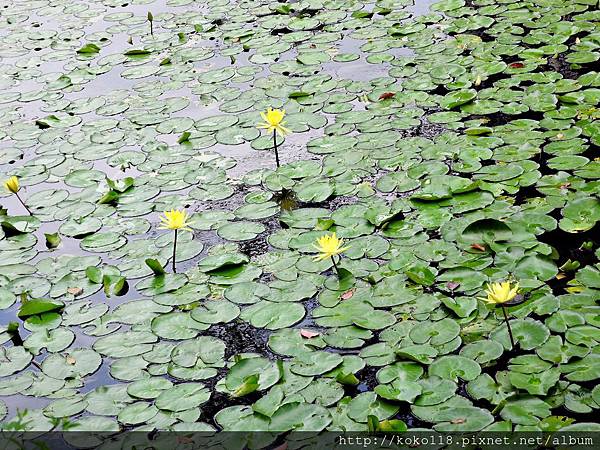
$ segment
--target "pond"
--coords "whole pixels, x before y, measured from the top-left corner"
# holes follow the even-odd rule
[[[599,387],[600,213],[600,75],[596,70],[600,52],[596,5],[592,1],[414,0],[307,0],[280,2],[265,0],[65,1],[13,0],[3,6],[0,31],[0,182],[16,176],[0,193],[0,429],[42,431],[70,428],[115,434],[122,430],[387,431],[393,430],[480,431],[598,430]]]

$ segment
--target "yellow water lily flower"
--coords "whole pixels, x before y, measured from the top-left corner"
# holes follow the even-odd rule
[[[487,296],[484,300],[489,303],[494,304],[503,304],[513,299],[517,294],[519,286],[517,282],[513,288],[510,281],[506,281],[504,282],[499,282],[493,283],[488,285],[486,290]]]
[[[20,190],[20,186],[19,182],[18,177],[14,176],[11,176],[10,178],[3,183],[5,189],[14,194],[15,194]]]
[[[276,109],[268,108],[267,112],[260,112],[262,118],[265,121],[260,123],[256,126],[259,128],[265,129],[269,132],[277,131],[282,137],[290,133],[290,130],[283,126],[285,122],[283,121],[285,114],[285,110],[281,109]]]
[[[182,230],[192,231],[189,227],[190,223],[188,222],[189,216],[185,211],[181,210],[173,210],[169,211],[165,211],[164,216],[160,218],[161,222],[161,226],[159,226],[159,229]]]
[[[342,253],[347,250],[350,246],[344,247],[343,246],[344,239],[337,239],[336,233],[325,235],[317,240],[317,244],[312,245],[319,251],[319,255],[315,256],[314,261],[320,261],[325,259]]]
[[[19,180],[17,176],[12,176],[2,183],[6,190],[15,195],[18,200],[31,216],[32,213],[28,206],[24,203],[23,199],[19,196],[19,192],[21,188],[20,185]]]

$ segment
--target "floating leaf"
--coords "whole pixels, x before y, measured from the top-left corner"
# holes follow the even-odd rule
[[[145,264],[149,267],[156,276],[164,275],[166,273],[163,266],[157,259],[149,258],[145,260]]]
[[[59,233],[45,233],[46,243],[47,248],[52,249],[57,248],[60,244],[62,239],[60,237]]]
[[[45,313],[57,311],[61,311],[65,306],[63,302],[57,300],[43,299],[32,299],[22,302],[22,303],[17,316],[21,319],[25,319],[31,316],[38,315]]]
[[[78,54],[82,54],[87,55],[95,54],[100,52],[100,47],[93,43],[87,43],[77,51]]]

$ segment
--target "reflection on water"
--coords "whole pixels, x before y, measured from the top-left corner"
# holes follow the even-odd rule
[[[283,189],[282,191],[278,193],[274,196],[274,199],[279,205],[282,211],[289,211],[295,209],[297,206],[297,199],[294,192],[287,189]]]

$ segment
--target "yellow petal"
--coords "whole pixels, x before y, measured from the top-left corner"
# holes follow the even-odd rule
[[[7,180],[3,183],[3,184],[6,189],[7,190],[12,193],[15,194],[20,190],[20,186],[18,177],[14,176],[12,176]]]

